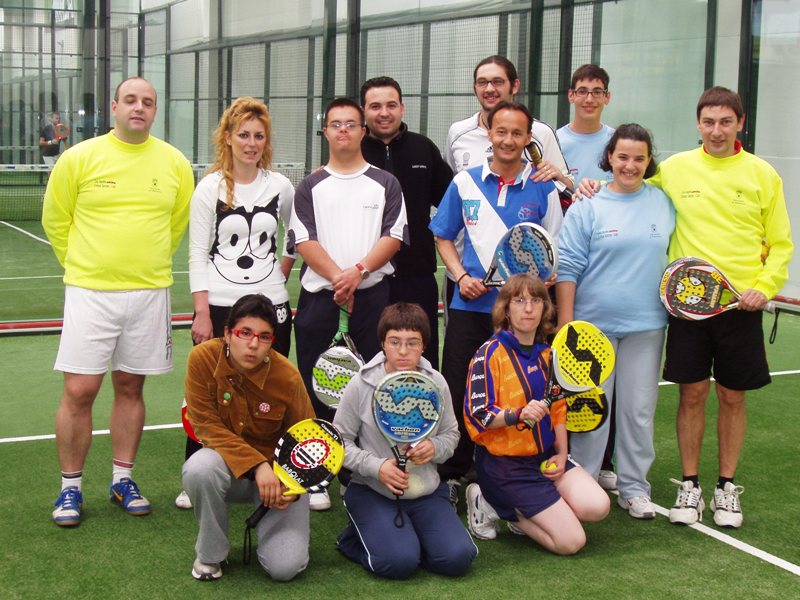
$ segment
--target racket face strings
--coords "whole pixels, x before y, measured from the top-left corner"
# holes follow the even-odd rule
[[[340,346],[333,346],[320,355],[312,369],[312,387],[315,394],[320,401],[333,408],[338,407],[348,383],[359,371],[363,365],[361,358],[348,347]]]
[[[376,423],[383,435],[397,445],[419,442],[427,437],[433,430],[438,422],[442,409],[441,395],[434,382],[428,377],[420,373],[411,371],[401,371],[387,375],[378,385],[373,395],[373,410]]]
[[[614,368],[615,354],[610,341],[595,325],[584,321],[572,321],[564,326],[555,336],[552,347],[557,357],[553,365],[558,367],[554,372],[557,380],[565,388],[576,391],[580,391],[600,386],[610,375]]]
[[[321,419],[307,419],[294,425],[281,437],[276,448],[273,469],[281,481],[294,493],[315,492],[329,485],[341,468],[344,460],[344,447],[341,435],[333,425]]]

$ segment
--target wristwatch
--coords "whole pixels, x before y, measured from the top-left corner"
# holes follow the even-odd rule
[[[356,263],[355,267],[356,267],[360,274],[362,280],[366,280],[369,276],[370,272],[364,265],[360,263]]]

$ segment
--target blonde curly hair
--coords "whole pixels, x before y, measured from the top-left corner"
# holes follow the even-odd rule
[[[233,205],[234,192],[233,165],[233,155],[231,147],[227,140],[227,136],[233,135],[244,122],[254,119],[258,120],[264,127],[266,138],[266,142],[259,166],[264,169],[270,169],[272,157],[271,136],[271,118],[267,106],[261,102],[251,97],[239,97],[223,112],[213,136],[213,140],[215,147],[215,162],[209,169],[209,173],[220,171],[227,186],[226,207],[230,209]]]

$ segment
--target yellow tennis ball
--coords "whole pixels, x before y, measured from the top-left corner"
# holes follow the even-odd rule
[[[557,464],[554,462],[550,463],[546,458],[541,464],[540,468],[542,473],[544,473],[548,471],[551,471],[557,468]]]

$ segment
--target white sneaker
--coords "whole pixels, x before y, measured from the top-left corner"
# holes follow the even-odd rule
[[[182,490],[175,500],[175,504],[178,508],[186,510],[194,508],[186,491]]]
[[[495,539],[497,534],[496,525],[500,518],[495,511],[485,500],[477,483],[472,483],[467,486],[466,491],[466,496],[468,519],[468,527],[473,536],[482,540],[490,540]]]
[[[327,490],[322,490],[324,491],[313,493],[309,493],[309,509],[315,511],[323,511],[331,508],[331,501]]]
[[[619,506],[628,511],[629,515],[634,518],[646,520],[653,519],[655,518],[655,508],[648,496],[638,496],[626,499],[620,496],[617,501],[618,501]]]
[[[459,489],[462,485],[460,480],[456,479],[448,479],[446,483],[448,487],[449,497],[450,504],[452,505],[454,510],[457,511],[459,493]]]
[[[605,490],[609,491],[617,489],[617,475],[611,470],[606,470],[600,469],[598,477],[598,482],[601,487]]]
[[[207,581],[216,580],[222,577],[222,572],[220,563],[204,563],[197,559],[193,562],[192,575],[196,580]]]
[[[743,519],[739,497],[744,491],[744,487],[735,485],[730,482],[726,482],[723,489],[715,488],[714,495],[710,505],[710,509],[714,514],[714,521],[717,526],[728,528],[740,528],[743,522]]]
[[[681,481],[674,479],[670,479],[671,482],[679,486],[678,495],[675,504],[669,511],[669,518],[671,523],[690,525],[702,520],[702,514],[705,506],[702,496],[702,488],[694,486],[693,482],[689,481]]]

